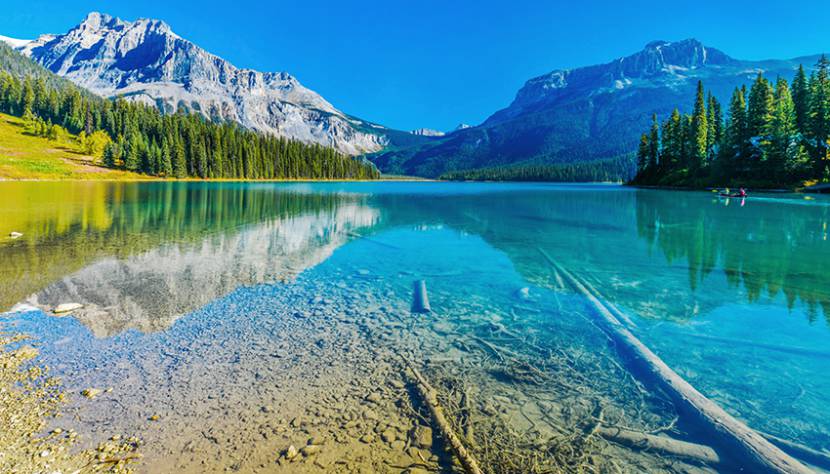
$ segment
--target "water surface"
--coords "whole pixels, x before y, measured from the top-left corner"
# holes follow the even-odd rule
[[[450,466],[437,445],[411,452],[419,425],[417,401],[401,376],[401,364],[416,363],[440,390],[463,432],[467,418],[477,421],[471,444],[495,466],[523,465],[532,451],[540,463],[574,462],[599,470],[700,471],[728,468],[689,464],[588,438],[570,437],[601,412],[606,423],[693,440],[696,434],[673,422],[675,409],[658,393],[644,392],[591,321],[591,304],[565,286],[542,253],[589,282],[630,316],[633,332],[696,388],[755,429],[819,450],[830,450],[830,319],[826,312],[830,298],[830,248],[827,242],[828,199],[793,195],[755,196],[743,202],[718,199],[709,193],[640,190],[600,185],[406,183],[247,184],[243,183],[0,183],[0,236],[22,231],[23,238],[0,240],[0,304],[7,309],[23,300],[45,309],[64,302],[82,302],[84,309],[60,319],[38,310],[7,315],[4,328],[33,334],[42,344],[43,358],[74,392],[89,386],[113,387],[112,395],[93,402],[75,398],[69,422],[92,440],[113,432],[135,433],[146,440],[145,470],[164,471],[305,469],[350,472],[365,468],[396,472],[419,461],[444,470]],[[281,450],[317,435],[329,438],[322,451],[297,464],[279,458]],[[411,284],[426,279],[434,313],[423,315],[410,313]],[[514,447],[515,459],[503,459],[482,446],[484,439]]]

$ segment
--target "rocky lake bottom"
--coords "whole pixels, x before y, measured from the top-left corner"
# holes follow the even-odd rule
[[[143,441],[141,465],[149,472],[198,472],[227,470],[234,472],[452,472],[456,467],[415,390],[407,366],[411,363],[442,392],[442,402],[475,454],[496,472],[546,472],[558,465],[591,466],[599,472],[625,472],[633,466],[655,472],[703,472],[707,468],[667,456],[624,449],[589,432],[601,409],[604,423],[649,431],[673,430],[670,403],[648,393],[623,370],[601,333],[578,314],[585,302],[561,290],[517,286],[512,282],[488,282],[493,298],[471,295],[461,300],[453,290],[457,285],[476,286],[486,281],[444,264],[425,275],[406,272],[384,275],[348,260],[339,265],[337,257],[290,282],[241,288],[181,319],[165,332],[148,338],[135,332],[97,340],[70,318],[55,319],[41,312],[21,313],[4,323],[5,330],[42,333],[53,342],[43,349],[46,358],[65,361],[53,366],[68,387],[110,389],[90,399],[77,395],[54,426],[83,433],[85,445],[93,446],[116,433],[135,435]],[[429,315],[411,312],[412,280],[424,275],[434,310]],[[368,241],[359,244],[378,263],[395,256],[396,250]],[[465,240],[449,232],[444,240]],[[523,327],[521,336],[509,328]]]
[[[68,242],[29,243],[25,238],[43,230],[24,228],[24,237],[0,249],[21,265],[0,276],[13,284],[0,288],[3,299],[25,303],[0,316],[0,333],[28,335],[38,354],[33,366],[46,365],[65,395],[59,418],[47,417],[43,432],[77,434],[74,449],[90,449],[99,471],[114,467],[143,472],[410,472],[470,472],[444,431],[451,431],[486,473],[616,472],[743,472],[737,454],[712,440],[679,409],[667,391],[646,381],[596,317],[595,297],[625,313],[625,324],[688,381],[747,425],[824,457],[830,438],[823,416],[828,384],[822,372],[824,327],[797,303],[783,319],[779,294],[752,300],[751,272],[740,287],[720,284],[717,273],[697,280],[695,253],[682,259],[666,240],[660,243],[671,261],[644,260],[628,219],[583,219],[556,206],[585,205],[586,190],[599,210],[632,204],[630,192],[603,188],[572,189],[454,188],[456,207],[440,206],[446,196],[413,195],[366,198],[335,188],[334,199],[318,201],[317,193],[290,196],[287,214],[264,220],[254,198],[269,187],[243,190],[254,223],[224,219],[220,230],[198,228],[193,235],[115,234],[100,241],[91,230]],[[687,225],[649,217],[651,193],[645,195],[645,209],[638,208],[639,238],[647,239],[651,223],[662,232],[690,232]],[[823,292],[799,271],[796,301],[823,301]],[[32,290],[32,273],[48,256],[58,276]],[[597,293],[581,293],[563,277],[566,268]],[[423,282],[432,311],[420,312],[418,282]],[[54,314],[60,304],[78,304],[71,312]],[[123,254],[123,235],[136,247]],[[437,423],[434,407],[439,406],[446,424]],[[771,233],[752,237],[769,245]],[[92,254],[80,264],[68,258]],[[504,202],[509,214],[493,203]]]

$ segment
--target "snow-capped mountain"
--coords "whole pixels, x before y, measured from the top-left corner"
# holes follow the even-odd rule
[[[180,108],[201,113],[210,118],[234,121],[258,131],[334,147],[348,154],[360,154],[381,149],[387,140],[380,127],[344,114],[318,94],[300,84],[296,78],[285,72],[265,73],[248,69],[239,69],[227,61],[204,50],[175,34],[167,24],[160,20],[142,19],[131,22],[93,11],[78,25],[64,34],[39,36],[35,41],[6,40],[23,53],[50,70],[97,94],[108,97],[119,96],[157,106],[170,113]]]
[[[674,42],[653,41],[636,53],[602,64],[572,69],[559,69],[529,80],[518,92],[510,105],[494,113],[480,125],[455,131],[423,145],[400,148],[377,154],[371,158],[383,172],[435,177],[445,172],[522,165],[534,166],[610,160],[621,161],[630,160],[631,171],[639,136],[649,125],[653,113],[665,118],[676,107],[686,111],[690,109],[694,91],[699,80],[726,106],[733,88],[750,83],[760,71],[773,80],[779,75],[790,81],[799,63],[810,69],[816,62],[817,55],[787,60],[747,61],[733,58],[694,39]]]

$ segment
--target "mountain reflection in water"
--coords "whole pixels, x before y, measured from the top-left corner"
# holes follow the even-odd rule
[[[209,185],[187,183],[124,184],[116,183],[9,183],[7,211],[17,218],[4,221],[4,226],[25,233],[23,238],[0,245],[4,264],[1,272],[0,299],[6,308],[23,299],[46,309],[65,302],[82,302],[84,308],[72,313],[98,337],[110,336],[131,328],[145,333],[167,329],[177,318],[245,285],[291,280],[302,271],[326,259],[333,250],[347,241],[352,230],[376,224],[379,212],[364,205],[360,196],[342,196],[296,192],[277,192],[271,187],[233,184]],[[17,203],[16,214],[10,210]]]
[[[453,331],[463,334],[488,317],[525,337],[550,342],[563,335],[561,328],[536,334],[527,319],[516,319],[516,310],[542,326],[571,323],[574,331],[562,344],[596,329],[582,327],[588,306],[565,286],[543,253],[593,285],[606,298],[631,316],[637,336],[694,386],[753,427],[817,449],[829,448],[826,360],[830,334],[825,322],[830,294],[827,198],[752,196],[743,206],[729,205],[707,193],[658,191],[594,185],[407,183],[0,183],[0,235],[23,231],[21,239],[0,238],[0,303],[6,307],[29,299],[47,308],[62,302],[79,302],[86,308],[71,315],[85,326],[35,313],[17,316],[19,324],[50,342],[78,340],[43,352],[82,385],[98,383],[99,368],[120,362],[155,369],[182,355],[167,346],[193,348],[213,343],[193,361],[212,356],[214,365],[171,364],[170,372],[151,373],[154,384],[176,393],[197,382],[213,388],[216,368],[236,359],[235,350],[249,355],[245,371],[230,362],[222,378],[245,376],[251,390],[267,385],[276,392],[295,383],[261,384],[258,380],[277,360],[290,363],[286,340],[311,346],[306,363],[326,365],[316,358],[326,347],[333,358],[357,356],[317,337],[321,328],[347,340],[358,339],[354,319],[360,312],[380,336],[366,347],[385,340],[391,353],[426,341],[394,339],[401,327],[429,329],[443,357],[463,350],[448,343],[449,300],[464,318],[454,322]],[[413,319],[406,311],[413,279],[427,278],[434,314]],[[169,385],[174,368],[192,370],[185,385]],[[319,323],[303,340],[283,328]],[[549,298],[547,307],[531,296],[535,294]],[[389,316],[391,322],[381,323],[374,314]],[[368,367],[346,360],[347,367]],[[599,341],[585,345],[600,351]],[[302,274],[293,285],[280,285]],[[520,298],[526,284],[530,298]]]
[[[324,259],[360,227],[364,235],[399,226],[446,226],[483,237],[488,243],[506,253],[525,278],[539,285],[556,284],[555,275],[537,251],[543,249],[596,285],[607,298],[649,318],[686,320],[738,298],[750,303],[783,295],[789,308],[804,304],[809,319],[816,320],[830,302],[830,274],[821,270],[830,257],[826,239],[829,207],[824,200],[808,202],[798,198],[750,199],[745,206],[729,206],[707,194],[624,189],[609,187],[522,185],[465,185],[437,183],[333,184],[155,183],[2,183],[0,235],[23,231],[22,239],[0,241],[0,305],[7,308],[36,294],[38,303],[49,305],[68,300],[91,304],[82,315],[112,313],[110,323],[96,325],[96,334],[104,335],[130,327],[146,331],[163,329],[179,314],[190,311],[239,286],[286,279]]]

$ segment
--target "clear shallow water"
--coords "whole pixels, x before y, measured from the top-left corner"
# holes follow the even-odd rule
[[[707,193],[684,193],[579,185],[409,183],[303,184],[172,183],[0,183],[0,235],[23,231],[23,238],[0,242],[0,302],[7,307],[27,299],[46,307],[69,301],[85,303],[85,309],[63,319],[34,311],[9,317],[6,326],[39,337],[44,357],[69,387],[113,386],[118,399],[75,403],[76,423],[94,437],[116,430],[139,433],[148,440],[149,460],[162,470],[193,469],[207,457],[213,466],[246,466],[248,458],[267,463],[292,435],[291,415],[305,416],[303,396],[334,396],[303,385],[311,376],[364,388],[387,379],[385,366],[399,351],[446,368],[428,372],[438,380],[459,378],[488,396],[537,400],[513,419],[517,431],[543,432],[541,411],[558,412],[543,396],[604,401],[611,419],[648,428],[673,414],[659,399],[632,395],[600,333],[584,319],[592,309],[583,298],[565,289],[539,249],[586,280],[633,318],[635,334],[695,387],[754,428],[818,449],[830,449],[830,325],[824,311],[830,298],[827,222],[830,201],[792,196],[766,196],[728,203]],[[502,356],[469,349],[478,338],[493,341],[533,364],[576,386],[596,384],[592,392],[553,392],[547,381],[505,380],[521,370],[487,365]],[[413,279],[426,279],[435,315],[415,319],[407,312]],[[258,413],[269,403],[285,414],[287,428],[274,419],[276,438],[262,439]],[[584,350],[594,362],[571,374],[549,356],[555,351],[579,355]],[[605,455],[648,470],[664,470],[658,462],[612,450]],[[634,418],[611,411],[631,403],[633,396],[651,415]],[[169,441],[191,430],[195,439],[220,439],[202,447]],[[494,336],[493,326],[521,336],[522,344]],[[363,357],[380,368],[367,374],[353,367]],[[562,412],[552,424],[566,427],[580,417]],[[344,351],[359,335],[375,345]],[[170,424],[146,424],[148,415],[161,412]],[[245,433],[257,419],[252,437],[237,439],[230,433]],[[202,436],[212,429],[228,434],[225,445],[222,436]],[[360,321],[352,338],[348,319]],[[189,462],[181,452],[203,453]],[[528,299],[516,294],[527,286]],[[230,423],[229,416],[248,420]]]

